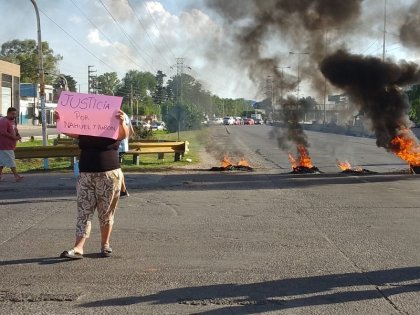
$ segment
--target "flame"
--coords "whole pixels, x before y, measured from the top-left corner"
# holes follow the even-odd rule
[[[223,158],[223,160],[221,162],[222,167],[227,168],[231,166],[232,164],[229,159],[228,156],[225,155]]]
[[[293,155],[289,152],[288,154],[289,160],[292,166],[292,169],[294,169],[298,167],[298,164],[296,160]]]
[[[337,160],[337,166],[343,171],[347,170],[351,170],[352,169],[351,165],[347,160],[343,161],[341,161],[337,159],[336,162]]]
[[[303,166],[308,168],[312,168],[313,166],[311,159],[307,150],[303,145],[298,145],[297,148],[298,151],[300,156],[300,166]]]
[[[288,153],[289,159],[292,165],[292,169],[294,169],[300,166],[308,168],[312,168],[313,166],[312,162],[307,150],[304,146],[299,144],[298,146],[297,144],[297,149],[299,157],[299,162],[297,162],[297,159],[290,153]]]
[[[397,156],[411,164],[411,165],[418,166],[420,165],[420,146],[416,139],[409,129],[404,129],[400,131],[400,134],[395,137],[391,142],[391,151],[395,153]]]
[[[247,162],[245,158],[241,158],[237,165],[239,166],[248,167],[249,167],[249,163]]]

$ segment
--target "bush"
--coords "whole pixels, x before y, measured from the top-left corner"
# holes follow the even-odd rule
[[[131,137],[132,141],[140,140],[145,139],[153,139],[153,133],[151,129],[148,129],[141,126],[133,126],[134,132],[133,136]]]

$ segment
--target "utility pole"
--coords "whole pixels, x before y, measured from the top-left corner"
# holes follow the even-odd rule
[[[97,94],[98,89],[97,86],[97,79],[96,75],[92,74],[97,72],[97,70],[90,70],[95,67],[90,65],[88,67],[88,94]]]
[[[191,67],[184,65],[185,58],[176,58],[177,76],[181,77],[180,78],[179,84],[180,86],[178,87],[179,99],[179,100],[182,105],[182,97],[183,99],[182,90],[182,86],[183,88],[182,82],[183,78],[184,70],[187,69],[191,70]]]
[[[129,98],[130,105],[131,115],[131,119],[133,119],[133,100],[134,96],[133,89],[133,85],[131,82],[130,89],[130,100]]]
[[[323,104],[323,125],[327,124],[326,123],[326,101],[327,85],[327,81],[325,76],[324,78],[324,87]],[[325,58],[327,54],[327,31],[325,31],[325,50]]]
[[[42,134],[43,142],[43,146],[48,146],[48,140],[46,124],[45,91],[44,73],[43,60],[42,44],[41,35],[41,28],[39,11],[35,0],[31,0],[34,7],[36,13],[37,23],[37,36],[38,44],[39,66],[39,76],[40,94],[41,112]],[[44,160],[44,169],[48,169],[48,160],[46,157]]]
[[[274,108],[274,76],[270,75],[268,75],[266,80],[265,87],[265,93],[267,97],[270,101],[271,107],[271,111],[268,115],[270,120],[271,119],[273,118]]]
[[[282,109],[283,105],[283,90],[284,74],[284,69],[289,69],[292,67],[288,66],[278,66],[280,67],[276,67],[276,68],[281,70],[280,91],[280,106]]]
[[[384,0],[384,20],[383,37],[383,54],[382,58],[384,62],[385,60],[385,56],[386,48],[385,50],[386,34],[386,23],[387,7],[387,0]]]
[[[298,57],[297,74],[297,102],[299,102],[299,96],[300,78],[300,56],[303,55],[307,55],[310,53],[308,52],[289,52],[289,54],[293,55],[297,55]]]
[[[177,102],[176,109],[176,115],[178,126],[178,142],[179,140],[180,127],[181,119],[181,109],[180,105],[182,104],[183,100],[183,95],[182,90],[183,86],[182,83],[184,71],[185,67],[186,68],[191,70],[191,67],[184,65],[184,58],[176,58],[176,62],[177,76],[179,78],[178,83],[178,89],[176,97]]]

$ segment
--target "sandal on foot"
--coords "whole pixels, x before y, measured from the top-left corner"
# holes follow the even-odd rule
[[[104,257],[110,257],[112,254],[112,248],[109,246],[104,246],[101,250],[101,256]]]
[[[74,249],[70,249],[65,251],[60,254],[60,258],[67,258],[76,260],[77,259],[83,259],[83,254],[77,253]]]
[[[18,176],[20,177],[15,177],[15,181],[18,182],[25,180],[24,179],[24,177],[22,176]]]

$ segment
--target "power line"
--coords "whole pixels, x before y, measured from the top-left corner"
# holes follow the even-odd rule
[[[69,33],[65,30],[57,23],[51,18],[43,11],[40,8],[39,11],[43,13],[46,17],[58,27],[74,41],[91,55],[95,58],[100,62],[106,66],[113,71],[116,72],[111,66],[99,58],[92,52],[75,38]]]
[[[372,48],[375,44],[379,43],[379,39],[374,40],[365,50],[363,50],[361,54],[364,54]]]
[[[145,1],[146,0],[142,0],[145,7],[147,11],[151,17],[154,24],[156,28],[159,33],[164,44],[168,50],[172,57],[172,59],[176,59],[176,58],[167,42],[166,41],[161,31],[160,31],[158,26],[154,17],[151,13]]]
[[[120,29],[124,35],[131,44],[135,49],[138,53],[140,57],[144,60],[146,64],[150,66],[149,70],[150,69],[152,69],[153,72],[153,65],[150,64],[141,54],[139,49],[134,42],[127,33],[117,20],[115,18],[102,1],[103,0],[98,0],[107,12],[111,17],[116,24]],[[148,56],[151,60],[153,58],[145,52],[144,54]]]
[[[169,65],[169,63],[166,59],[162,54],[158,48],[156,47],[147,31],[145,27],[136,13],[130,2],[131,1],[127,1],[128,4],[134,15],[137,19],[137,20],[143,29],[153,47],[155,47],[156,50],[165,62]]]
[[[92,25],[110,42],[112,42],[112,41],[99,27],[98,28],[81,9],[74,1],[75,0],[71,0],[72,3],[91,24]],[[129,56],[125,54],[125,52],[121,50],[118,46],[112,46],[114,47],[122,54],[128,58],[131,61],[139,68],[141,69],[141,66],[134,60]]]

